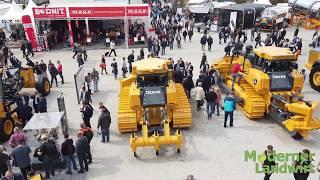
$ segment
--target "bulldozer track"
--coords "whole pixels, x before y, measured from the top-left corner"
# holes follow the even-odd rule
[[[249,84],[245,81],[243,80],[239,83],[241,84],[235,84],[235,93],[239,96],[244,100],[242,105],[238,105],[238,106],[242,112],[244,112],[247,117],[251,119],[258,119],[264,117],[265,109],[265,103],[263,97],[257,93],[256,92],[254,88]]]
[[[176,85],[175,83],[177,94],[177,98],[178,96],[176,108],[173,111],[173,127],[177,128],[179,127],[183,128],[190,127],[192,124],[192,117],[190,104],[186,95],[184,89],[182,85],[177,83]]]
[[[130,108],[129,99],[129,94],[130,88],[128,85],[127,87],[123,87],[121,91],[120,92],[118,108],[118,128],[120,132],[129,132],[136,131],[137,129],[137,123],[136,112]]]

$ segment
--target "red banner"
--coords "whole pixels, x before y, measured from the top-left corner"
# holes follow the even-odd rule
[[[34,16],[35,19],[52,18],[66,18],[67,16],[66,8],[64,7],[59,7],[55,8],[33,8],[33,12]]]
[[[71,18],[74,17],[84,18],[89,17],[87,18],[92,18],[97,17],[95,18],[112,17],[125,17],[125,6],[121,7],[70,7],[69,9],[69,13]]]
[[[129,17],[135,17],[140,16],[138,17],[144,16],[148,16],[149,14],[149,6],[127,6],[126,9],[126,15]]]
[[[36,37],[35,32],[33,28],[31,19],[29,15],[26,15],[22,16],[22,21],[25,33],[27,40],[31,42],[32,46],[35,51],[41,51],[40,46],[38,44]]]

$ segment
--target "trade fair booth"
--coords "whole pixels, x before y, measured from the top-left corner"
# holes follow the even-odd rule
[[[148,35],[149,15],[149,5],[109,5],[105,6],[102,4],[76,4],[74,5],[69,5],[66,7],[37,7],[33,8],[33,14],[36,26],[36,35],[40,45],[45,49],[50,49],[59,43],[65,46],[72,46],[75,42],[88,45],[97,44],[108,47],[110,42],[113,41],[118,45],[122,45],[127,48],[132,45],[141,44],[145,44],[145,41]]]

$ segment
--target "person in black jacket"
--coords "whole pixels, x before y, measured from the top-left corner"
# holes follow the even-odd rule
[[[41,138],[42,143],[39,149],[38,154],[43,156],[43,160],[45,171],[45,178],[50,178],[50,175],[54,176],[55,174],[55,163],[59,154],[55,143],[54,140],[50,139],[49,139],[47,135],[43,135]]]
[[[33,58],[34,55],[34,53],[33,49],[32,44],[29,40],[28,42],[26,42],[27,56],[30,54],[31,54]]]
[[[188,33],[186,32],[188,31],[184,30],[183,33],[182,32],[184,42],[186,42],[186,38]]]
[[[313,158],[311,157],[315,154],[312,155],[308,149],[304,149],[303,151],[299,153],[299,159],[294,162],[294,166],[296,171],[294,172],[294,176],[295,180],[307,180],[309,176],[310,172],[314,166],[312,164]]]
[[[20,50],[22,51],[23,55],[23,57],[27,57],[26,50],[26,44],[23,42],[22,42]]]
[[[82,117],[84,124],[85,122],[86,127],[90,127],[91,129],[90,118],[92,117],[93,113],[93,107],[87,102],[83,102],[83,106],[80,110],[81,114],[82,112]]]
[[[58,87],[57,77],[56,77],[58,73],[57,69],[53,63],[52,64],[51,60],[49,60],[48,67],[49,72],[51,76],[51,82],[50,84],[51,88],[54,80],[56,84],[56,87]]]
[[[38,92],[39,91],[35,91],[33,96],[30,97],[33,99],[33,106],[35,113],[38,113],[39,112],[38,107],[38,106],[40,99]]]
[[[207,70],[206,63],[207,65],[207,57],[205,53],[203,53],[203,54],[200,65],[200,70],[202,70],[205,74]]]
[[[132,64],[134,61],[134,52],[132,49],[132,51],[128,57],[127,58],[129,66],[129,73],[132,73]],[[141,50],[140,53],[141,55]]]
[[[77,170],[77,166],[74,158],[75,148],[75,146],[73,144],[73,140],[69,138],[69,134],[65,133],[67,134],[64,134],[65,141],[62,143],[61,148],[61,153],[63,158],[66,163],[67,170],[66,173],[68,174],[72,174],[71,165],[72,162],[73,168],[75,170]]]
[[[7,65],[9,54],[9,50],[7,46],[5,45],[4,44],[2,51],[4,58],[4,63],[7,67]]]
[[[187,79],[186,77],[183,82],[183,86],[185,90],[186,94],[188,98],[191,98],[191,89],[194,88],[194,83],[192,79],[192,77],[190,74],[188,77],[187,75]]]
[[[258,33],[256,38],[255,39],[256,45],[255,43],[255,47],[256,49],[259,44],[259,46],[263,46],[261,44],[261,33]]]
[[[204,52],[205,48],[205,44],[207,43],[207,39],[205,35],[203,35],[203,36],[200,40],[201,46],[201,50],[203,50]]]
[[[38,109],[39,113],[42,113],[47,112],[47,103],[46,98],[42,96],[43,97],[39,97],[38,105]]]
[[[115,79],[117,79],[118,71],[118,65],[116,61],[115,62],[115,58],[113,58],[113,62],[111,64],[112,69],[112,73],[114,74]]]
[[[217,98],[217,94],[212,90],[214,89],[209,89],[211,90],[207,92],[206,96],[207,106],[207,110],[208,118],[209,120],[212,116],[212,112],[213,114],[215,102]]]
[[[105,143],[105,139],[108,143],[110,139],[109,137],[110,135],[109,130],[111,122],[111,118],[110,113],[107,109],[107,108],[103,106],[102,102],[100,102],[99,105],[99,109],[101,113],[98,119],[98,124],[97,128],[98,130],[101,126],[101,132],[102,138],[101,142]]]
[[[213,43],[213,39],[210,34],[209,37],[207,39],[208,46],[208,50],[211,51],[211,48]]]
[[[21,92],[19,92],[17,97],[16,98],[16,102],[17,106],[19,102],[20,103],[23,105],[28,105],[29,103],[29,96],[26,95]]]
[[[88,91],[86,91],[85,87],[82,87],[80,95],[80,101],[83,103],[92,103],[91,93]]]
[[[269,180],[272,174],[272,169],[274,169],[276,164],[275,159],[275,154],[273,148],[273,146],[272,145],[268,145],[267,148],[264,153],[266,158],[263,162],[263,167],[265,174],[264,180]]]
[[[140,50],[140,58],[143,59],[144,59],[145,55],[144,54],[144,49],[142,47]],[[130,73],[131,73],[131,72],[130,71]]]
[[[86,155],[89,150],[89,145],[88,141],[86,137],[84,137],[82,132],[78,132],[77,135],[78,139],[76,141],[76,151],[79,162],[80,170],[79,169],[78,173],[84,173],[84,168],[87,172],[88,170],[88,164],[87,160]]]
[[[193,30],[190,29],[188,32],[189,41],[191,42],[191,41],[193,34]]]

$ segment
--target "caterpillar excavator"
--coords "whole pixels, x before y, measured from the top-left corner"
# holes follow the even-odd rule
[[[312,88],[315,90],[320,92],[320,48],[314,48],[309,51],[309,56],[308,61],[305,65],[305,67],[309,70],[310,70],[309,78],[309,82]]]
[[[268,47],[259,48],[252,50],[252,47],[247,49],[246,53],[240,56],[236,57],[225,56],[212,65],[212,70],[217,71],[219,81],[218,83],[221,89],[226,93],[230,93],[234,95],[240,110],[249,118],[253,120],[260,119],[267,115],[281,124],[292,134],[294,139],[300,139],[308,137],[310,131],[320,129],[320,106],[318,102],[306,101],[300,93],[304,83],[304,77],[298,70],[297,59],[299,55],[292,53],[288,48]],[[237,64],[241,64],[243,72],[239,72],[242,77],[235,79],[234,88],[232,92],[232,81],[231,68]]]
[[[13,113],[16,107],[15,100],[19,93],[22,88],[34,88],[38,90],[41,94],[45,96],[50,93],[50,85],[49,80],[45,76],[41,74],[37,75],[34,74],[34,68],[30,67],[22,68],[12,68],[0,67],[0,142],[4,142],[8,140],[13,132],[13,130],[16,124],[19,124],[19,120],[16,113]]]
[[[172,61],[155,58],[143,59],[132,64],[132,75],[125,79],[121,80],[120,85],[120,92],[118,110],[118,128],[120,132],[131,132],[130,145],[135,157],[137,157],[137,147],[154,146],[157,156],[159,153],[160,145],[167,144],[174,144],[179,154],[183,143],[183,139],[180,128],[186,128],[192,126],[192,118],[190,105],[182,85],[174,82],[173,79],[173,68]],[[141,138],[136,134],[141,132]],[[175,132],[170,131],[174,128]]]

